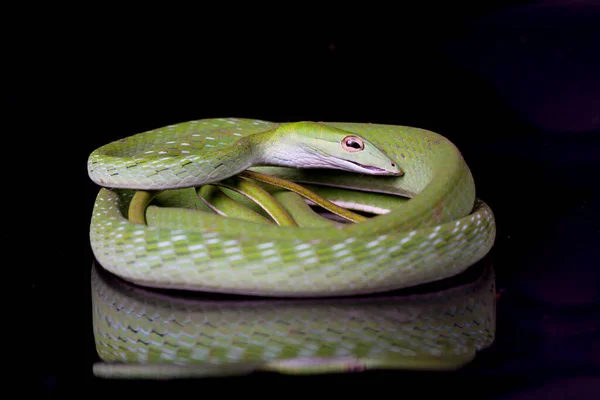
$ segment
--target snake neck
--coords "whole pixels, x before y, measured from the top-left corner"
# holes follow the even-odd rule
[[[300,168],[309,166],[310,155],[305,151],[299,136],[303,127],[304,129],[318,124],[306,123],[285,123],[274,129],[243,138],[247,140],[251,149],[253,156],[253,164],[257,166],[275,166]]]

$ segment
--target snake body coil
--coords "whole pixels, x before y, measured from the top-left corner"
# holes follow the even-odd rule
[[[389,125],[348,123],[297,123],[281,124],[258,120],[224,118],[191,121],[138,134],[100,147],[89,156],[88,169],[91,179],[102,187],[95,202],[90,229],[90,240],[95,257],[104,268],[124,279],[144,286],[270,296],[312,297],[372,293],[411,286],[446,278],[461,272],[488,254],[495,240],[495,223],[493,213],[485,203],[476,197],[473,177],[459,150],[443,136],[423,129]],[[362,222],[319,226],[278,226],[235,218],[222,218],[198,199],[195,187],[221,182],[247,170],[261,172],[292,181],[324,187],[324,197],[338,204],[351,204],[355,209],[378,210],[379,214]],[[128,218],[128,207],[136,190],[157,193],[145,211],[145,224],[132,223]],[[393,205],[384,210],[376,204],[380,200]],[[409,200],[395,202],[399,195]]]

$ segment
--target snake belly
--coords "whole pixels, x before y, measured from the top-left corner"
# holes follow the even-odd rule
[[[493,246],[496,231],[494,215],[488,205],[476,196],[473,176],[459,150],[445,137],[427,130],[411,127],[364,123],[320,123],[360,135],[380,148],[403,169],[403,176],[375,176],[335,170],[250,165],[247,158],[249,150],[238,140],[278,128],[282,124],[259,120],[236,118],[217,118],[185,122],[137,134],[101,147],[90,154],[87,169],[92,180],[101,186],[95,202],[90,227],[90,241],[94,255],[103,268],[126,280],[142,286],[212,292],[268,296],[318,297],[375,293],[412,286],[443,279],[462,272],[485,256]],[[222,217],[202,208],[194,198],[194,178],[200,175],[216,179],[233,175],[248,168],[298,182],[371,192],[408,197],[408,201],[382,215],[377,215],[363,222],[336,227],[307,228],[265,225],[239,219]],[[149,223],[142,225],[129,222],[126,210],[136,188],[149,190],[167,190],[145,211]]]

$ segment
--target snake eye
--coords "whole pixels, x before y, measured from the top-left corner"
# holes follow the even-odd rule
[[[364,149],[364,143],[362,139],[356,136],[348,136],[343,139],[341,143],[343,149],[349,152],[355,152],[360,151]]]

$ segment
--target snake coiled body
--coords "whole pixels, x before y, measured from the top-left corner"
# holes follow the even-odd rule
[[[91,179],[102,187],[96,199],[90,226],[90,240],[95,257],[103,267],[124,279],[144,286],[256,295],[306,297],[372,293],[411,286],[446,278],[462,272],[489,252],[495,239],[495,221],[491,209],[476,196],[473,177],[459,150],[444,136],[422,129],[390,125],[351,123],[307,123],[281,124],[258,120],[222,118],[186,122],[142,133],[102,146],[89,156],[88,169]],[[358,202],[368,207],[371,196],[410,198],[387,211],[359,223],[314,227],[268,225],[217,215],[198,201],[194,187],[224,180],[245,170],[260,171],[292,181],[330,187],[328,196],[341,204],[347,190],[359,190],[365,194]],[[330,169],[327,164],[336,157],[325,157],[321,148],[306,150],[302,143],[322,143],[316,139],[304,140],[306,135],[319,135],[322,130],[325,135],[345,132],[364,139],[369,149],[374,147],[380,151],[350,164],[346,161],[337,162],[357,170]],[[127,217],[129,203],[136,189],[161,191],[145,211],[146,224],[134,224]],[[383,172],[389,159],[403,174],[371,175],[366,168]]]

